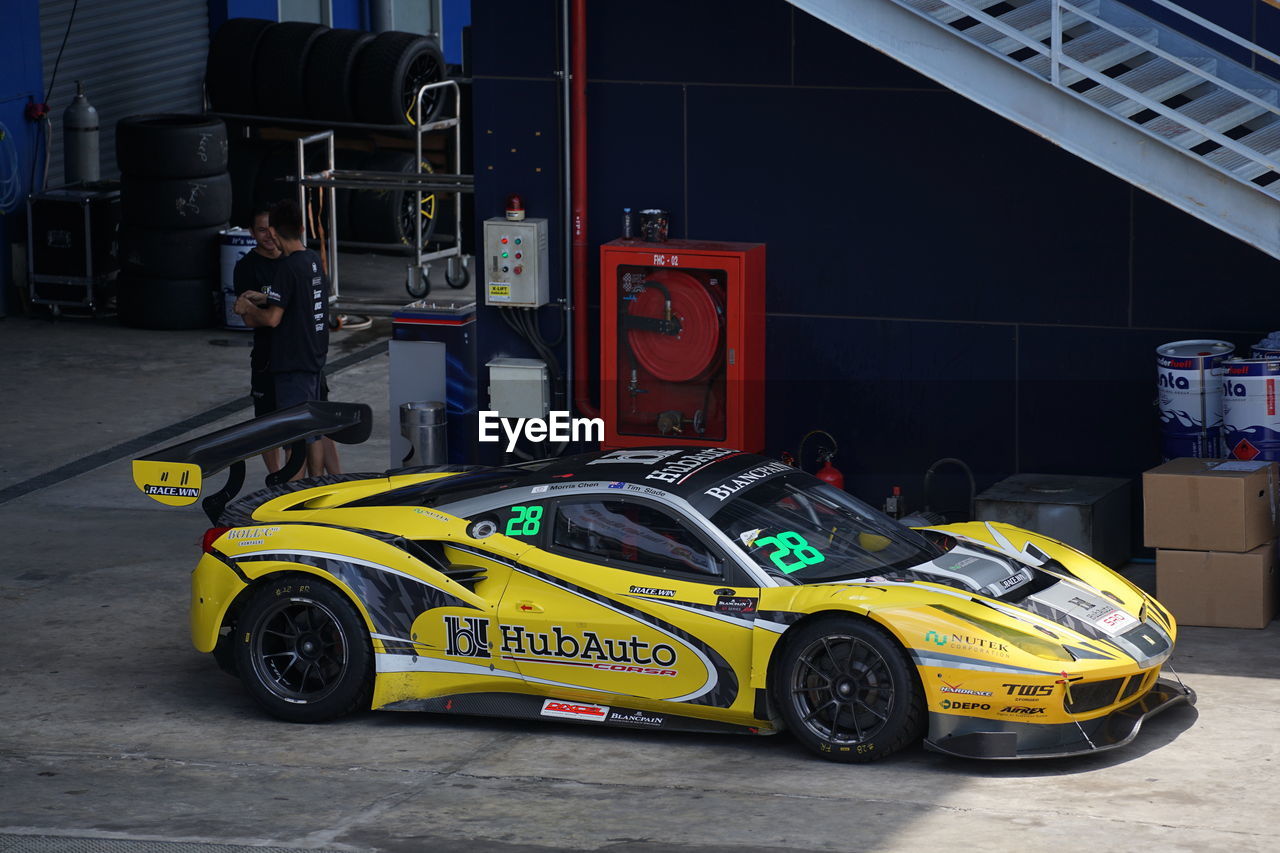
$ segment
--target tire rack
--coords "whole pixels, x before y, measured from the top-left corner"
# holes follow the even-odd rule
[[[316,187],[327,192],[328,227],[327,234],[331,294],[329,300],[331,307],[339,301],[338,241],[336,218],[336,189],[416,191],[416,210],[421,210],[423,190],[458,194],[474,192],[474,175],[422,172],[422,136],[427,133],[452,129],[455,168],[461,167],[461,98],[456,80],[444,80],[421,86],[414,99],[415,122],[411,130],[414,135],[417,173],[382,172],[337,169],[335,165],[335,128],[405,133],[405,126],[339,122],[324,122],[328,129],[296,139],[298,201],[305,212],[305,188]],[[462,206],[460,196],[454,205],[453,246],[428,252],[420,227],[415,228],[414,261],[407,266],[406,287],[410,295],[421,297],[428,291],[427,275],[431,261],[446,259],[448,263],[447,278],[466,281],[469,275],[462,251]],[[422,111],[424,94],[439,87],[452,90],[455,107],[453,117],[441,119],[422,125]],[[305,146],[325,142],[328,168],[316,173],[306,173]],[[223,118],[251,124],[317,124],[305,120],[222,113],[215,113]],[[348,249],[383,249],[387,245],[372,243],[345,243]],[[307,238],[307,223],[304,215],[304,242]]]

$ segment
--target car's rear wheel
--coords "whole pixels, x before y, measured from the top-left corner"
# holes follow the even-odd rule
[[[889,635],[873,623],[854,617],[831,617],[800,626],[789,634],[773,674],[774,700],[789,729],[801,743],[826,759],[849,762],[878,761],[919,738],[923,719],[922,692],[903,648]]]
[[[235,645],[236,667],[249,693],[270,714],[293,722],[317,722],[340,717],[362,706],[367,707],[372,679],[372,653],[365,624],[351,602],[335,588],[308,575],[283,575],[263,583],[245,606],[237,623]]]

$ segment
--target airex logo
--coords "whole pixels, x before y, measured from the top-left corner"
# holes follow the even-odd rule
[[[444,616],[446,631],[446,655],[460,657],[476,657],[491,658],[488,638],[489,619],[481,617],[470,617]]]
[[[925,636],[926,642],[931,642],[939,646],[945,646],[948,641],[948,635],[936,631],[929,631]]]

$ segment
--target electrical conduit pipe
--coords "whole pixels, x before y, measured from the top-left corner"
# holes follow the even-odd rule
[[[588,417],[599,417],[599,409],[591,403],[588,360],[587,284],[588,264],[587,210],[586,31],[586,0],[571,0],[571,146],[572,166],[571,175],[572,221],[573,355],[574,369],[573,384],[574,405],[581,414]]]

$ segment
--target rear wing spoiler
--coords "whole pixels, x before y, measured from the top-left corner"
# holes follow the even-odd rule
[[[301,469],[306,457],[305,443],[308,438],[327,435],[339,443],[356,444],[366,441],[372,432],[372,410],[367,404],[312,401],[263,416],[166,448],[132,461],[133,481],[144,494],[163,504],[174,506],[187,506],[201,497],[204,479],[230,467],[227,483],[219,491],[206,495],[201,506],[215,524],[228,502],[240,491],[245,479],[245,460],[276,447],[288,447],[288,459],[280,470],[267,476],[265,485],[272,486],[289,481]]]

